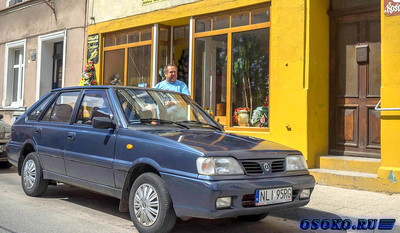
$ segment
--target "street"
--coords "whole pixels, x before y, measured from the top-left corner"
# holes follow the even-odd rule
[[[118,208],[119,200],[66,185],[50,186],[44,196],[37,198],[27,197],[21,188],[20,179],[15,166],[10,169],[0,169],[0,232],[11,233],[75,232],[98,232],[136,232],[128,213],[119,213]],[[256,223],[242,222],[234,218],[221,220],[210,220],[194,219],[184,222],[178,222],[172,232],[205,232],[209,233],[218,232],[273,232],[277,233],[292,232],[338,232],[338,230],[300,230],[300,222],[304,219],[349,219],[355,223],[360,219],[378,219],[385,218],[396,219],[396,224],[393,230],[389,231],[369,230],[349,230],[340,232],[400,232],[400,194],[386,194],[344,189],[317,185],[313,193],[310,203],[306,207],[272,213],[264,220]]]

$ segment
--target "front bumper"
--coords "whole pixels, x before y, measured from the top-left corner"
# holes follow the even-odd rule
[[[191,217],[213,219],[232,217],[247,215],[259,214],[284,209],[305,206],[309,201],[309,199],[300,200],[299,195],[302,190],[308,188],[313,190],[315,183],[314,177],[310,175],[295,176],[287,177],[265,178],[256,179],[236,180],[212,181],[196,179],[180,176],[170,174],[162,173],[162,177],[166,183],[173,202],[175,211],[178,217]],[[279,188],[291,186],[293,190],[292,202],[263,206],[244,207],[244,201],[242,197],[255,194],[256,190],[261,189]],[[216,209],[215,202],[218,197],[228,197],[232,197],[232,204],[230,208],[226,209]]]

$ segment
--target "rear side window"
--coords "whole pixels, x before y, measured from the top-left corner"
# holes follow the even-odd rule
[[[66,92],[60,94],[55,102],[49,107],[41,121],[59,122],[62,123],[69,123],[71,118],[74,107],[77,100],[79,96],[80,92]]]
[[[36,121],[39,117],[42,112],[43,112],[50,101],[53,98],[54,94],[53,92],[51,95],[50,95],[38,106],[28,115],[27,120],[32,121]]]

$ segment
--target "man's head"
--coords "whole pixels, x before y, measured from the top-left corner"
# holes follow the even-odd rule
[[[173,64],[169,64],[165,66],[164,67],[164,74],[166,78],[166,81],[170,83],[174,83],[177,79],[177,67]]]

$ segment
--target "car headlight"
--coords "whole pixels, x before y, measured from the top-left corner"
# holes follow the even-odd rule
[[[244,174],[244,172],[242,168],[237,160],[231,157],[199,157],[196,162],[198,173],[201,175],[235,175]]]
[[[286,158],[286,171],[304,170],[307,170],[308,168],[307,164],[303,156],[301,155],[291,155]]]

